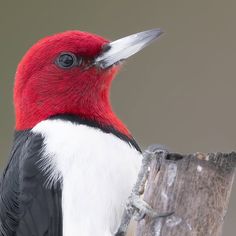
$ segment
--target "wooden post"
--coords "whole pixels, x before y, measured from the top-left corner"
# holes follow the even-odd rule
[[[152,219],[147,216],[137,224],[136,236],[220,236],[222,231],[222,227],[228,204],[234,177],[234,172],[236,164],[236,152],[228,154],[217,153],[215,154],[206,154],[198,153],[190,155],[170,154],[152,160],[150,171],[144,195],[144,200],[159,213],[174,212],[174,214],[168,217]]]

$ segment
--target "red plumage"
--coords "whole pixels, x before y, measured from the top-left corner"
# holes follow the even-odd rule
[[[114,66],[107,69],[103,70],[94,66],[87,69],[80,67],[75,67],[68,69],[59,68],[55,63],[56,59],[61,52],[71,52],[78,56],[86,58],[85,62],[92,60],[101,52],[103,45],[109,41],[97,35],[84,32],[74,31],[66,32],[47,37],[41,40],[30,49],[23,58],[18,67],[16,75],[14,97],[16,116],[16,130],[22,130],[29,129],[33,127],[41,121],[55,115],[64,114],[68,114],[77,115],[83,118],[98,122],[103,125],[110,125],[125,135],[131,136],[125,125],[120,121],[112,110],[110,103],[109,95],[111,83],[118,70],[119,66]]]

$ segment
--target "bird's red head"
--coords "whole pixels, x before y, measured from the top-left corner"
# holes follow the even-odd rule
[[[105,125],[112,125],[119,131],[126,133],[128,132],[126,128],[117,118],[112,111],[109,99],[109,93],[111,82],[117,71],[117,65],[106,69],[102,69],[96,66],[91,66],[94,60],[101,52],[103,47],[108,41],[98,36],[88,33],[77,31],[70,31],[62,33],[44,38],[34,45],[26,54],[20,63],[17,70],[15,84],[15,91],[14,96],[16,115],[16,130],[22,130],[31,128],[41,121],[55,115],[66,114],[78,115],[83,118],[94,120]]]
[[[133,39],[130,36],[112,43],[102,37],[89,33],[77,31],[69,31],[44,38],[34,45],[25,55],[19,65],[16,73],[14,98],[16,117],[16,129],[19,130],[31,129],[38,123],[52,116],[68,114],[78,116],[82,118],[97,122],[101,125],[114,127],[118,131],[126,135],[130,135],[126,127],[116,116],[112,110],[110,103],[109,96],[111,82],[117,72],[119,67],[117,63],[138,51],[146,44],[151,41],[150,37],[155,38],[161,33],[153,30],[137,34]],[[149,32],[149,38],[147,41],[147,32]],[[128,46],[130,50],[124,53]]]

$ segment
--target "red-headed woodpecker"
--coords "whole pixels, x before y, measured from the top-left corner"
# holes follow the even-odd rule
[[[160,29],[154,29],[139,33],[111,42],[99,36],[89,33],[77,31],[69,31],[44,38],[35,44],[26,54],[21,61],[16,72],[14,95],[14,99],[16,118],[16,132],[9,162],[3,173],[0,186],[0,236],[6,236],[113,236],[120,223],[125,204],[137,177],[141,162],[141,150],[126,127],[114,113],[110,104],[109,95],[111,83],[117,72],[122,61],[139,51],[162,34]]]

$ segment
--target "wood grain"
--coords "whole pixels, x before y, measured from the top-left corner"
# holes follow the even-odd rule
[[[222,227],[228,204],[234,177],[234,172],[236,164],[236,153],[233,152],[228,154],[218,153],[205,154],[199,153],[188,155],[172,154],[152,160],[151,167],[144,196],[145,201],[149,203],[158,213],[173,212],[175,213],[169,217],[152,219],[147,217],[140,221],[137,227],[136,236],[220,236],[222,231]]]

